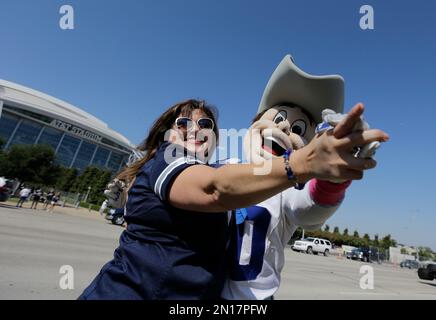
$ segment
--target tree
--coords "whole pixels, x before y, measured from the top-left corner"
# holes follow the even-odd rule
[[[333,232],[334,233],[339,234],[339,228],[336,226],[335,225]]]
[[[379,247],[380,245],[379,240],[379,236],[380,235],[376,234],[374,236],[373,244],[375,247]]]
[[[349,235],[348,232],[349,234],[348,228],[345,228],[343,232],[343,236],[348,236]]]
[[[8,176],[9,168],[9,162],[8,162],[5,154],[0,150],[0,176]]]
[[[354,237],[351,237],[349,241],[350,245],[357,247],[363,247],[365,245],[363,239],[362,239],[358,237],[352,236]]]
[[[101,170],[93,182],[91,191],[89,196],[89,200],[88,200],[90,203],[99,204],[103,202],[106,198],[103,193],[108,183],[110,182],[112,174],[110,171],[107,171]]]
[[[82,194],[86,194],[89,186],[92,190],[93,181],[97,178],[95,177],[98,176],[100,170],[97,167],[89,166],[78,176],[73,185],[71,189],[72,192],[79,192]]]
[[[369,247],[371,242],[370,237],[366,232],[363,237],[363,240],[365,247]]]
[[[77,169],[73,168],[69,168],[61,167],[59,171],[58,177],[55,183],[55,185],[56,189],[61,190],[66,192],[70,192],[72,187],[74,184],[77,178],[78,173]]]
[[[433,258],[433,253],[431,249],[427,247],[418,247],[418,253],[420,262],[421,261],[432,260]]]
[[[360,238],[359,234],[357,230],[355,230],[353,234],[353,237],[358,238]]]
[[[326,224],[324,228],[325,233],[326,232],[329,232],[330,228],[328,224]]]
[[[407,254],[407,252],[406,248],[401,248],[400,251],[401,254]]]
[[[302,228],[300,227],[299,226],[292,236],[293,239],[301,239],[302,235]]]
[[[389,234],[383,238],[380,242],[380,247],[385,250],[388,250],[390,246],[391,247],[395,247],[396,245],[396,241],[393,239],[392,239],[390,234]]]
[[[5,175],[12,178],[16,178],[22,182],[37,184],[50,185],[56,181],[59,171],[59,167],[54,163],[55,155],[53,148],[47,145],[14,145],[6,153],[6,171]]]
[[[4,138],[3,140],[0,136],[0,176],[6,176],[9,170],[9,163],[7,159],[6,155],[2,148],[5,143]]]
[[[83,195],[89,192],[87,202],[95,204],[99,204],[105,200],[105,197],[103,193],[107,185],[110,181],[112,175],[110,171],[102,170],[96,167],[90,166],[85,169],[75,180],[71,188],[71,192],[78,192]]]

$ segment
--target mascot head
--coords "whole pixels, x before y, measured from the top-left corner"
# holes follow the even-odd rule
[[[323,109],[329,108],[339,113],[343,113],[344,95],[344,79],[338,75],[317,76],[308,74],[297,67],[291,55],[286,55],[272,75],[265,89],[255,118],[244,139],[244,153],[249,162],[258,162],[282,156],[287,149],[299,149],[306,145],[314,136],[316,124],[322,121],[321,114]]]

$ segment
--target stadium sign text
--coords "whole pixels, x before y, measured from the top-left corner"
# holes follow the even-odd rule
[[[73,134],[82,138],[84,138],[97,142],[101,142],[102,138],[102,137],[96,134],[84,129],[80,128],[68,123],[58,120],[55,119],[51,121],[50,125],[54,127]]]

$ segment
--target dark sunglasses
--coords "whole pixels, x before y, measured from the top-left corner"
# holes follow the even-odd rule
[[[179,130],[180,129],[185,130],[192,129],[194,121],[191,119],[187,117],[180,117],[175,120],[175,124]],[[213,130],[214,128],[214,122],[212,119],[208,118],[201,118],[196,121],[196,122],[199,129],[206,129]]]

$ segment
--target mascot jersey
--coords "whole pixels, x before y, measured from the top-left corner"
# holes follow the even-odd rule
[[[284,265],[284,249],[298,226],[308,230],[314,230],[320,228],[325,222],[338,208],[344,197],[345,189],[349,186],[350,182],[339,184],[314,179],[308,182],[302,190],[290,188],[254,206],[234,211],[237,225],[232,234],[231,257],[229,274],[221,297],[225,299],[235,299],[248,300],[255,299],[262,300],[271,297],[278,289],[280,282],[280,274]]]

